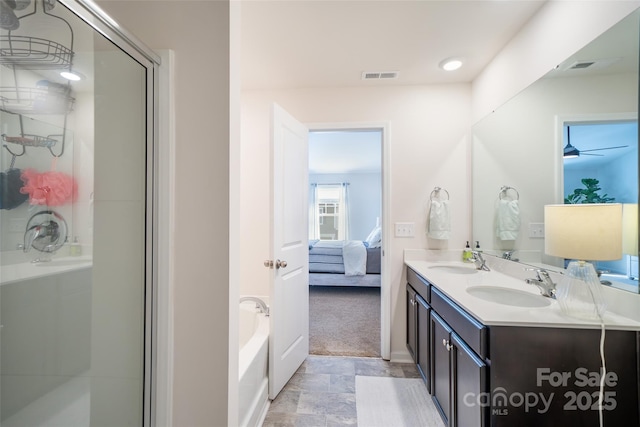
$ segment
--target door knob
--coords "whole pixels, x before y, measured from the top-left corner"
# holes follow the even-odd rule
[[[282,261],[278,259],[275,263],[275,268],[277,269],[282,268],[286,268],[287,266],[287,262],[283,260]]]
[[[263,264],[264,264],[265,267],[269,268],[273,268],[274,263],[273,262],[272,260],[265,260]]]

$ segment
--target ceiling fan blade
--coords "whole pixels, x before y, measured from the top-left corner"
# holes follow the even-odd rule
[[[595,149],[585,150],[580,150],[581,153],[589,152],[594,151],[607,150],[612,149],[625,148],[629,146],[627,145],[623,146],[621,146],[607,147]]]

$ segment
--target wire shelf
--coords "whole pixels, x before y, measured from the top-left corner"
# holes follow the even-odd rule
[[[64,114],[72,111],[75,100],[70,94],[70,89],[66,86],[58,85],[46,87],[0,87],[0,110],[15,114]]]
[[[6,134],[2,134],[2,140],[5,142],[17,144],[24,146],[41,147],[45,147],[50,148],[54,146],[58,141],[54,139],[49,136],[45,137],[37,135],[29,134],[25,134],[21,136],[7,136]]]
[[[46,39],[34,37],[10,35],[2,35],[0,38],[0,64],[7,66],[16,66],[23,69],[40,70],[60,69],[69,68],[72,63],[74,53],[71,49],[59,43]]]

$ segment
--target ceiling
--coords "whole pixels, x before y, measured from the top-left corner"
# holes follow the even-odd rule
[[[404,1],[394,0],[284,0],[246,0],[241,3],[242,34],[241,61],[243,90],[438,84],[471,82],[543,4],[543,0],[443,1],[421,0]],[[380,135],[372,132],[323,132],[310,137],[310,173],[366,173],[380,170],[381,154]],[[457,57],[464,59],[463,68],[453,72],[445,72],[437,66],[444,58]],[[362,80],[362,72],[381,72],[398,71],[398,79]]]
[[[241,3],[242,42],[241,50],[242,86],[244,90],[332,87],[375,85],[405,85],[471,82],[546,1],[540,0],[453,0],[443,1],[421,0],[335,0],[246,0]],[[465,61],[462,68],[453,72],[445,72],[438,67],[439,62],[448,57],[460,57]],[[398,79],[362,80],[362,72],[397,71]]]

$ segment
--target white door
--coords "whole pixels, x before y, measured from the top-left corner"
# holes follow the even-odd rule
[[[271,187],[273,216],[271,225],[272,261],[270,296],[270,302],[269,381],[269,398],[274,399],[305,359],[309,351],[309,333],[308,245],[308,129],[298,122],[278,105],[274,104],[272,110],[272,178]]]

